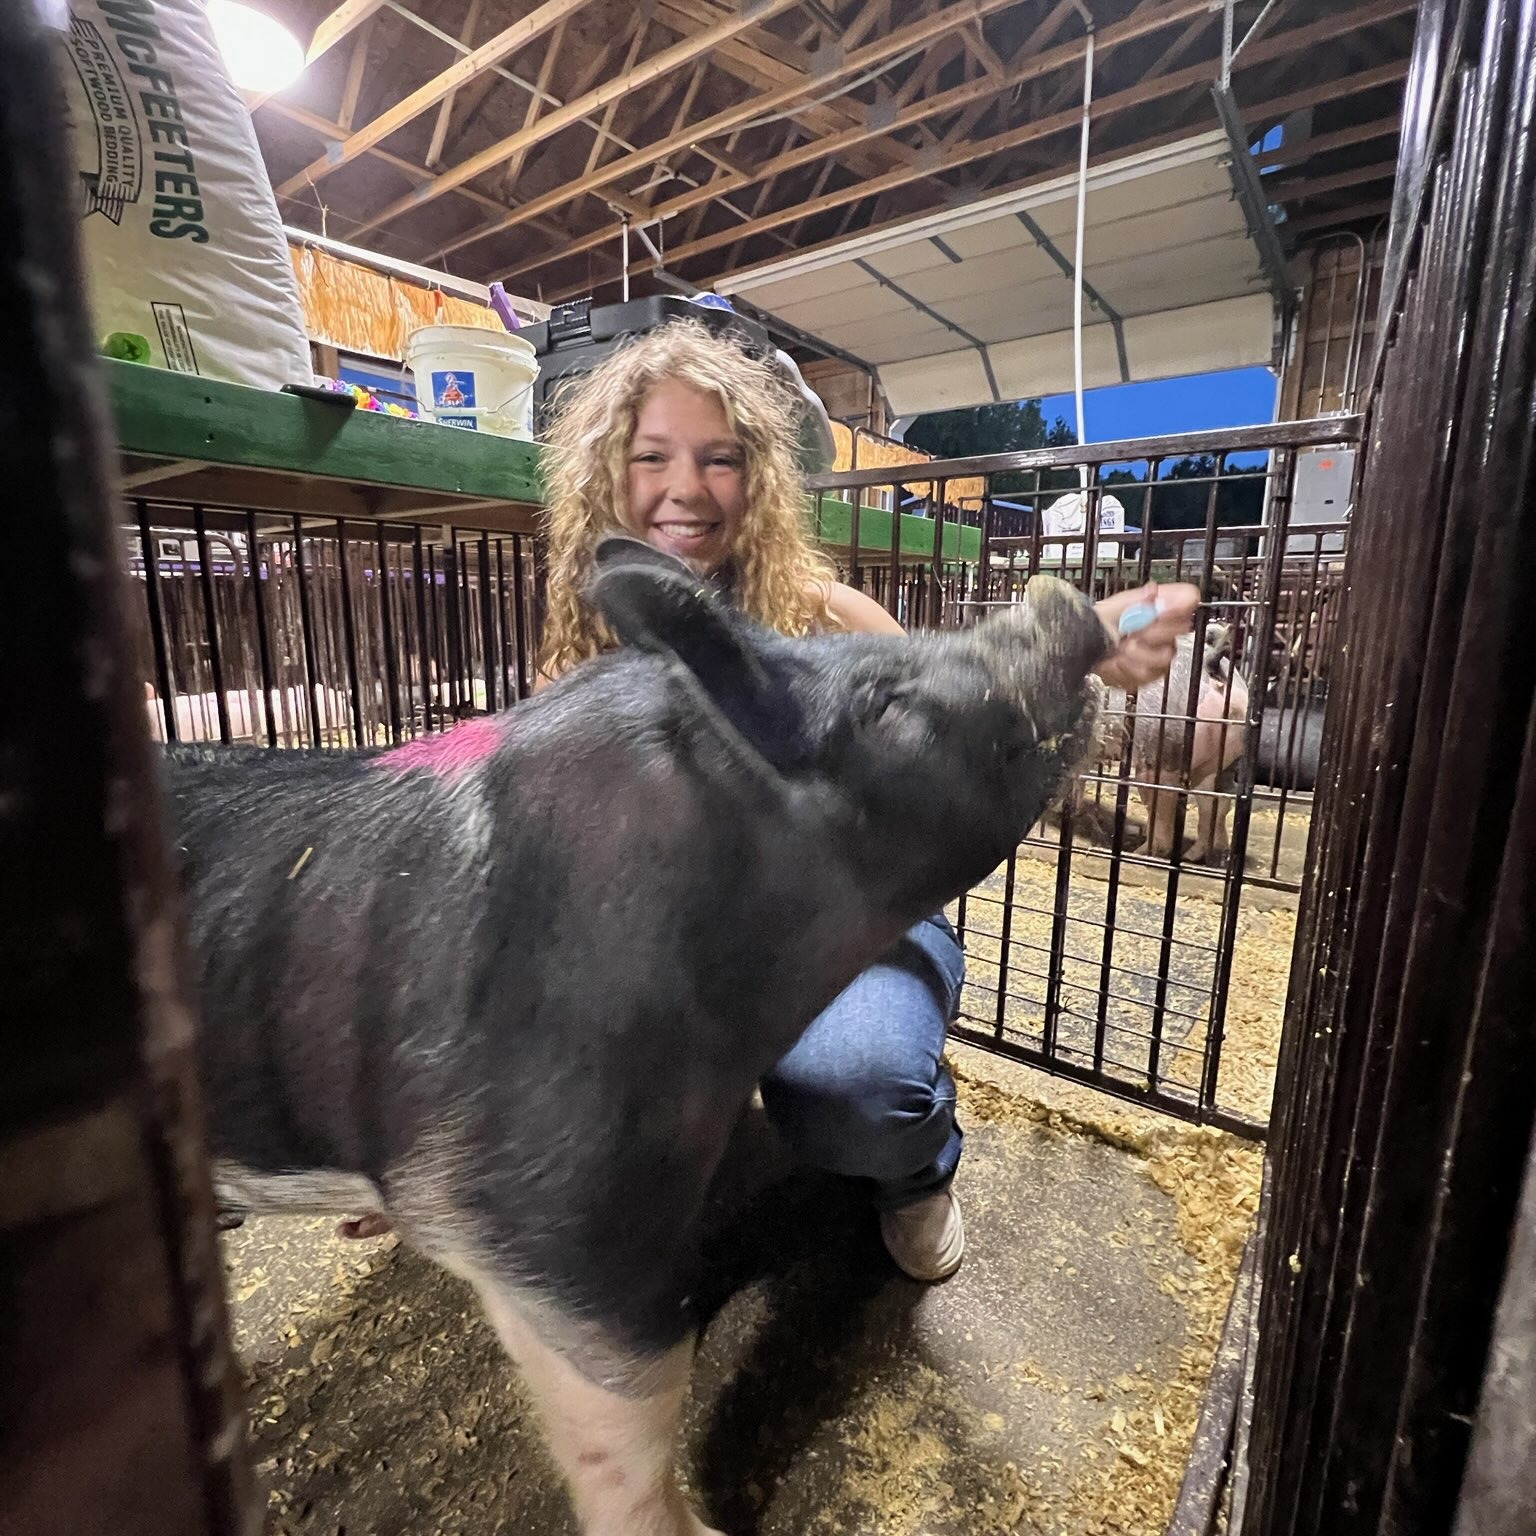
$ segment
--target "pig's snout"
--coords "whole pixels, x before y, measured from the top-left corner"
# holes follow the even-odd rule
[[[1086,703],[1085,681],[1112,648],[1111,636],[1088,600],[1068,583],[1047,575],[1037,575],[1027,584],[1024,600],[995,615],[972,631],[1005,687],[1032,719],[1042,741],[1077,727]]]
[[[1043,573],[1029,580],[1023,601],[1001,615],[1032,647],[1044,653],[1047,663],[1063,669],[1069,686],[1075,689],[1114,646],[1106,627],[1087,598],[1067,582]]]

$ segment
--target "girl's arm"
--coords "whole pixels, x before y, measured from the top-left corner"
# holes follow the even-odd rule
[[[1161,587],[1154,583],[1107,598],[1094,606],[1117,646],[1095,671],[1110,686],[1134,691],[1164,676],[1173,663],[1176,639],[1189,628],[1199,601],[1199,590],[1191,584],[1173,584]],[[870,597],[840,582],[832,582],[827,592],[826,610],[842,629],[856,633],[902,634],[902,628],[884,608]],[[1124,611],[1140,603],[1154,604],[1159,614],[1151,624],[1133,635],[1120,636],[1117,626]]]

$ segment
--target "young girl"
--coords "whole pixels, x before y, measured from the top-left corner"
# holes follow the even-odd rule
[[[774,368],[696,324],[673,322],[612,355],[565,398],[550,436],[548,609],[540,660],[541,685],[614,644],[583,596],[595,542],[603,534],[624,530],[687,563],[718,586],[749,616],[792,637],[823,631],[903,633],[883,606],[835,579],[834,568],[809,540],[795,455],[800,401]],[[893,951],[855,980],[811,1026],[761,1086],[765,1108],[798,1156],[813,1166],[870,1181],[886,1248],[899,1268],[918,1281],[939,1281],[959,1268],[965,1247],[962,1217],[951,1187],[962,1146],[953,1082],[942,1061],[946,1027],[956,1011],[964,973],[963,953],[947,918],[937,915],[915,926]],[[1179,586],[1124,593],[1097,606],[1112,634],[1122,612],[1136,602],[1155,602],[1160,614],[1151,626],[1122,641],[1099,672],[1112,686],[1135,689],[1165,673],[1199,600],[1195,587]]]

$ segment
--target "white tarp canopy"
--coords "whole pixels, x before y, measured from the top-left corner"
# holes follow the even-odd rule
[[[1077,177],[1070,174],[720,279],[719,291],[744,295],[761,308],[875,365],[894,414],[902,416],[1070,391],[1073,386],[1072,306]],[[1274,305],[1225,164],[1231,147],[1219,131],[1107,163],[1089,171],[1085,236],[1084,384],[1086,388],[1271,363]]]

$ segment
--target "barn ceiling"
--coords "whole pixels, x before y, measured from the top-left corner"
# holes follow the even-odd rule
[[[1025,191],[1002,194],[724,278],[722,287],[873,365],[894,414],[909,415],[1067,391],[1074,387],[1073,270],[1077,177],[1066,173]],[[1224,132],[1212,132],[1109,162],[1090,172],[1085,206],[1084,375],[1086,388],[1267,363],[1271,358],[1274,330],[1272,297],[1224,162],[1230,150]]]
[[[252,104],[260,141],[286,223],[549,301],[590,293],[616,298],[626,223],[634,293],[677,279],[701,286],[844,239],[1038,184],[1076,169],[1088,19],[1096,34],[1091,152],[1096,165],[1209,132],[1219,125],[1210,90],[1221,69],[1224,16],[1219,0],[752,0],[543,0],[311,0],[318,28],[307,73],[283,95]],[[1232,35],[1241,42],[1231,86],[1252,140],[1284,122],[1284,147],[1259,160],[1285,239],[1296,243],[1379,220],[1390,196],[1401,94],[1412,37],[1414,0],[1244,0],[1232,7]]]

